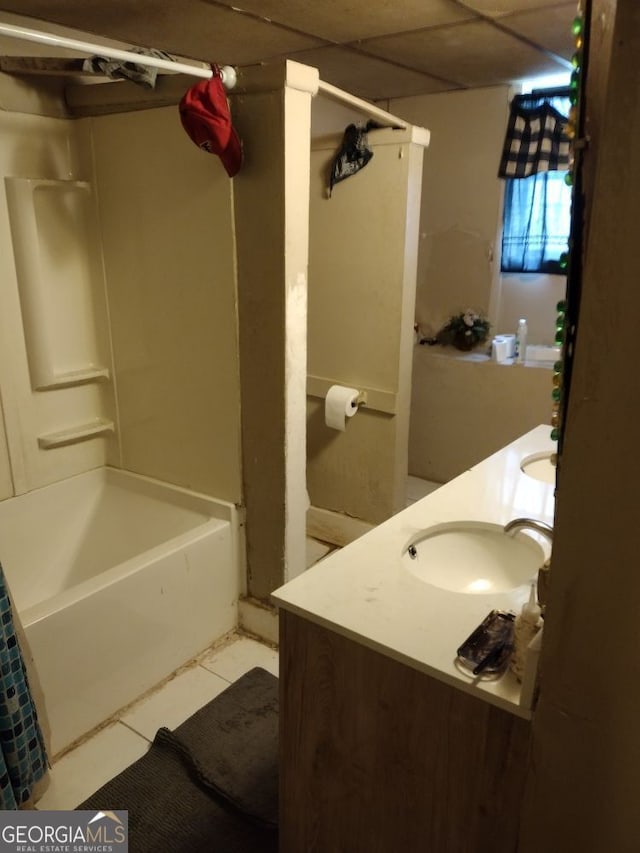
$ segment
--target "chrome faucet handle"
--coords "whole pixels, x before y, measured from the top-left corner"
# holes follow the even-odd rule
[[[526,518],[516,518],[507,523],[504,527],[504,532],[507,534],[515,533],[524,529],[529,529],[534,531],[547,537],[551,546],[553,545],[553,527],[545,522],[536,519]],[[550,559],[546,558],[543,565],[539,570],[537,578],[537,598],[543,612],[545,611],[548,597]]]
[[[508,522],[504,527],[504,532],[508,534],[514,532],[524,529],[530,529],[544,535],[553,543],[553,527],[545,522],[535,519],[522,517],[514,519]]]

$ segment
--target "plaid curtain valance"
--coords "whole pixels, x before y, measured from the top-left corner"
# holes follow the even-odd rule
[[[568,99],[552,98],[529,95],[518,95],[512,99],[509,121],[498,176],[502,178],[525,178],[540,172],[569,170],[570,141],[565,131],[567,116],[562,114],[554,103],[566,101],[568,109]]]

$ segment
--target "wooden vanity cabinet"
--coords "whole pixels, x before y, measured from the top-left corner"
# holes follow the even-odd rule
[[[531,723],[283,609],[280,613],[280,853],[515,853],[517,846],[520,810],[526,773]]]

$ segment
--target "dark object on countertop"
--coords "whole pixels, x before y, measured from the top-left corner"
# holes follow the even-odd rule
[[[471,670],[474,675],[496,673],[502,671],[506,665],[513,649],[514,637],[514,626],[515,614],[506,611],[492,610],[457,650],[458,658],[463,665]]]
[[[217,850],[231,853],[278,853],[278,679],[261,668],[254,668],[173,731],[160,728],[148,752],[76,808],[84,810],[128,810],[130,849],[136,853],[167,851],[174,853],[212,853]]]

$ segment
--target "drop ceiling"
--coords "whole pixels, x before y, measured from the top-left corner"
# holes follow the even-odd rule
[[[69,34],[69,28],[95,40],[162,49],[175,56],[243,67],[265,63],[284,57],[317,67],[323,80],[369,100],[376,100],[509,83],[525,78],[566,72],[573,49],[570,25],[576,14],[576,0],[561,3],[548,0],[0,0],[0,21],[42,29],[42,21],[52,22],[56,31]],[[67,52],[0,37],[0,56],[71,56]]]

